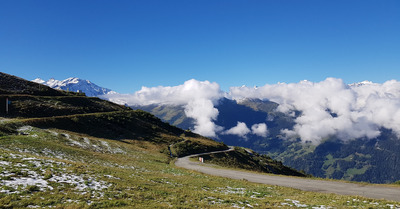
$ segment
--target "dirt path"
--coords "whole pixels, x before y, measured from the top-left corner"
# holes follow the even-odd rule
[[[202,165],[198,162],[193,162],[189,160],[190,157],[194,157],[199,155],[230,151],[234,150],[232,149],[225,151],[220,151],[193,155],[180,158],[175,162],[176,166],[201,172],[207,174],[235,179],[244,179],[251,182],[289,187],[307,191],[330,193],[334,193],[344,195],[355,195],[378,199],[384,199],[394,201],[400,201],[400,187],[394,187],[374,185],[366,185],[349,183],[345,183],[334,181],[315,180],[311,179],[303,178],[290,177],[259,174],[241,171],[226,169],[219,169]]]

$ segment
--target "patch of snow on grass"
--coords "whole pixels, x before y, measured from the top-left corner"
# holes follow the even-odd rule
[[[115,179],[120,180],[120,178],[112,176],[113,175],[104,175],[104,177],[106,177],[110,179]]]
[[[59,134],[59,133],[51,130],[47,130],[48,132],[55,136],[58,136]]]
[[[29,157],[27,158],[22,158],[23,161],[28,160],[36,160],[38,159],[33,157]]]
[[[66,160],[69,158],[62,152],[58,152],[51,150],[47,148],[46,148],[42,150],[42,153],[46,156],[54,157],[60,159]]]
[[[244,194],[246,193],[246,189],[244,188],[233,188],[228,186],[225,188],[218,187],[217,189],[219,190],[215,190],[213,191],[223,193],[226,194]]]
[[[290,202],[293,204],[287,203],[286,203],[287,205],[299,207],[307,207],[309,206],[305,204],[301,204],[300,201],[297,200],[285,199],[285,201]]]
[[[68,174],[64,173],[58,176],[54,176],[48,180],[50,181],[60,183],[72,184],[76,186],[75,189],[81,191],[83,191],[87,189],[98,190],[102,190],[107,188],[111,185],[106,183],[108,182],[102,181],[97,181],[93,178],[82,175]]]
[[[245,205],[250,208],[254,208],[252,205],[248,204]]]
[[[90,139],[89,139],[86,137],[83,138],[83,139],[86,144],[90,145],[91,144]]]
[[[65,137],[68,141],[67,145],[72,146],[76,146],[81,148],[88,149],[98,152],[102,152],[103,153],[108,152],[114,154],[123,154],[127,153],[120,148],[113,148],[108,142],[101,140],[92,140],[86,137],[80,138],[75,138],[68,134],[64,133],[60,135]]]
[[[0,161],[0,165],[10,165],[10,162],[4,161]]]
[[[30,133],[31,131],[32,133],[33,127],[31,126],[23,126],[19,128],[16,130],[20,133],[19,134],[25,135],[29,135]]]
[[[48,182],[44,180],[39,178],[23,177],[18,177],[20,178],[15,178],[11,180],[2,180],[4,181],[0,184],[7,186],[15,188],[16,187],[21,186],[24,188],[26,188],[28,186],[38,186],[43,192],[44,188],[49,188],[50,190],[54,189],[50,186],[48,186]]]
[[[400,209],[400,205],[396,205],[389,204],[385,205],[391,208],[389,209]]]
[[[312,209],[329,209],[333,208],[333,207],[322,205],[318,206],[312,207]]]
[[[75,146],[73,145],[83,148],[87,147],[86,146],[79,142],[71,138],[72,137],[68,134],[64,133],[61,135],[66,137],[65,138],[71,143],[68,145],[72,145]]]
[[[41,206],[37,205],[28,205],[27,208],[41,208]]]
[[[106,149],[107,147],[107,151],[113,154],[119,154],[117,153],[125,154],[126,152],[119,148],[113,148],[105,141],[101,141],[101,145],[105,147]]]
[[[111,148],[107,142],[103,141],[101,141],[101,145],[102,145],[107,148],[110,149]]]
[[[5,187],[0,192],[7,194],[19,193],[26,189],[33,192],[36,191],[43,191],[55,189],[51,186],[55,183],[73,185],[75,190],[80,191],[100,191],[113,185],[105,181],[98,180],[94,177],[84,174],[78,175],[68,172],[66,168],[69,165],[63,162],[59,162],[52,160],[39,159],[37,158],[14,154],[0,153],[0,159],[5,159],[0,162],[2,166],[2,170],[0,173],[0,185]],[[51,172],[51,176],[48,175],[49,170]],[[41,171],[37,169],[41,167]],[[70,186],[66,187],[70,189]]]

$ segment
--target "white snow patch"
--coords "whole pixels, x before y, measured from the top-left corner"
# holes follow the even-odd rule
[[[15,178],[12,180],[4,180],[2,183],[2,185],[13,187],[16,187],[21,186],[26,187],[31,185],[35,185],[39,187],[41,191],[44,188],[49,188],[50,190],[54,189],[50,186],[49,187],[47,181],[44,180],[39,178],[21,177],[19,178]]]
[[[94,178],[81,175],[80,176],[73,174],[62,173],[61,175],[55,176],[54,176],[48,180],[53,182],[71,184],[76,185],[75,189],[81,191],[88,189],[98,190],[102,190],[107,188],[111,185],[106,183],[108,182],[102,181],[98,181],[94,180]]]
[[[91,144],[90,139],[89,139],[86,137],[83,138],[85,143],[89,145]]]
[[[33,127],[31,126],[23,126],[17,129],[19,135],[28,135],[33,131]],[[35,135],[32,136],[37,137],[36,133]]]
[[[296,200],[286,199],[284,200],[292,203],[282,203],[280,204],[284,205],[299,207],[303,207],[301,208],[306,207],[307,207],[309,206],[305,204],[301,204],[300,201]]]
[[[115,179],[120,180],[120,178],[112,176],[113,175],[104,175],[104,177],[106,177],[110,179]]]
[[[27,208],[40,208],[42,206],[36,205],[28,205]]]
[[[51,130],[47,130],[47,131],[55,136],[58,136],[59,134],[59,133]]]
[[[10,165],[12,163],[5,161],[0,161],[0,165]]]
[[[69,173],[65,167],[70,165],[63,162],[59,162],[52,160],[46,160],[14,154],[7,154],[1,153],[0,158],[4,158],[19,159],[24,161],[24,163],[15,163],[2,160],[0,163],[4,170],[0,173],[0,177],[8,177],[6,178],[0,179],[0,186],[7,186],[13,188],[9,190],[1,190],[1,192],[6,194],[19,193],[28,186],[37,186],[40,191],[53,190],[54,188],[48,184],[50,182],[54,182],[75,185],[75,190],[80,191],[92,190],[99,191],[107,188],[112,185],[105,181],[97,180],[93,177],[85,174],[78,175],[71,173]],[[45,173],[49,168],[52,172],[52,177],[48,179],[44,178]],[[37,172],[35,168],[40,168],[43,167],[47,168],[42,170]],[[21,168],[16,172],[10,172],[15,168]],[[56,165],[58,169],[54,169]]]

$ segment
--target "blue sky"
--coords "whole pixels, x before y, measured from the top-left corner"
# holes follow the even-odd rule
[[[170,86],[179,85],[188,79],[206,80],[219,83],[224,91],[231,86],[258,86],[280,82],[297,82],[301,80],[321,81],[328,77],[341,78],[347,83],[369,80],[376,82],[382,82],[392,79],[400,80],[400,0],[301,0],[245,0],[184,0],[180,1],[130,0],[122,1],[100,0],[20,0],[0,0],[0,71],[19,76],[30,80],[39,77],[46,80],[52,77],[59,80],[74,76],[90,80],[99,85],[123,93],[131,93],[138,90],[143,86]]]

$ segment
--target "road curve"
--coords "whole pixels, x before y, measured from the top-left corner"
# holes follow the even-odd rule
[[[175,164],[178,167],[194,170],[207,174],[224,177],[235,179],[243,179],[252,182],[264,184],[281,186],[294,188],[307,191],[330,193],[345,195],[355,195],[367,197],[367,198],[382,199],[393,201],[400,201],[400,188],[396,187],[373,185],[367,185],[348,183],[333,181],[316,180],[312,179],[271,175],[265,174],[258,174],[249,172],[226,169],[222,169],[204,166],[197,162],[193,162],[188,159],[191,157],[195,157],[200,155],[224,152],[232,151],[232,148],[228,150],[197,154],[184,157],[178,158]]]

